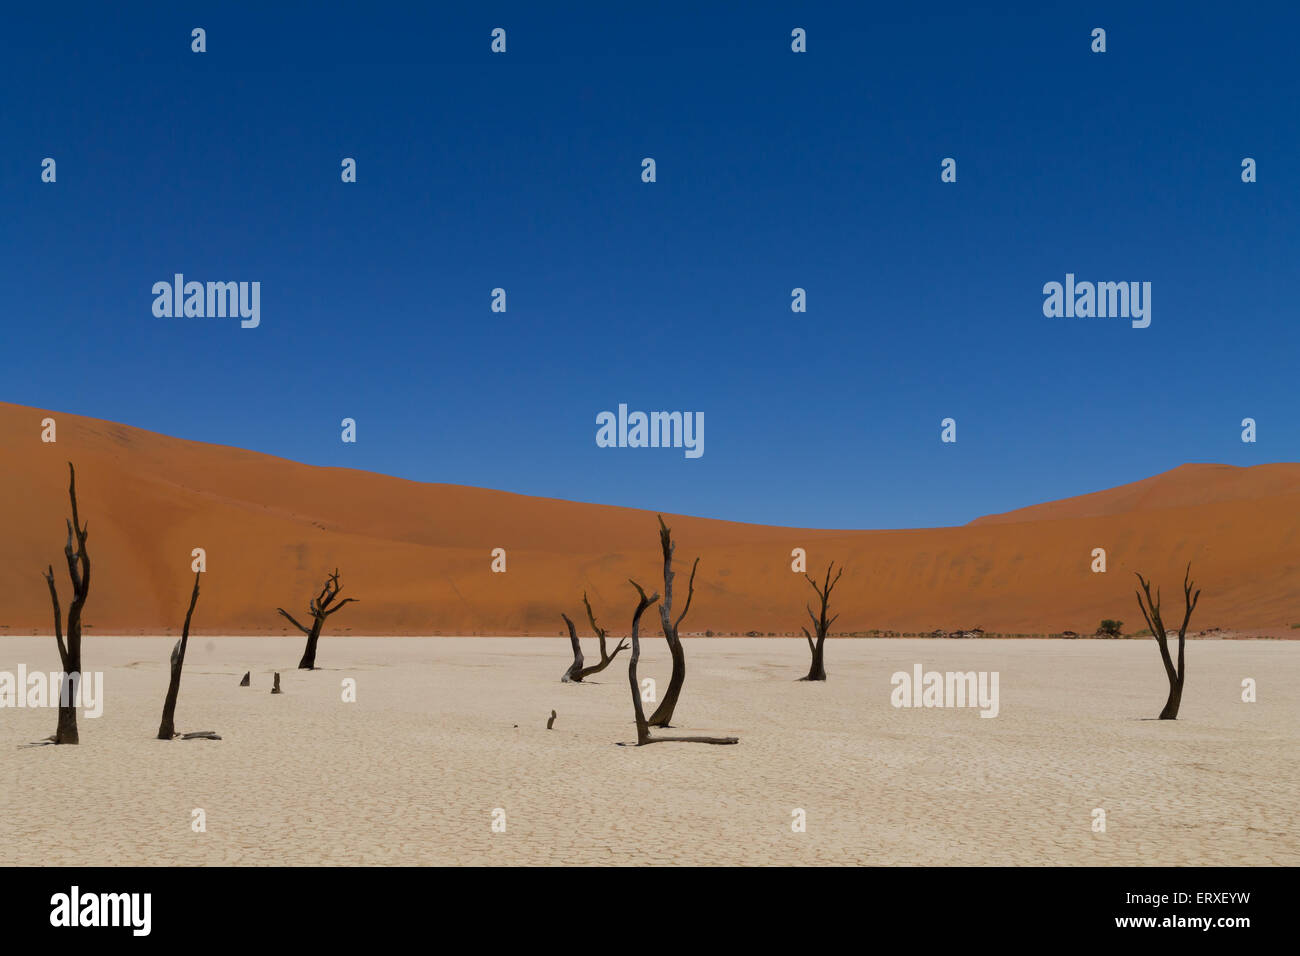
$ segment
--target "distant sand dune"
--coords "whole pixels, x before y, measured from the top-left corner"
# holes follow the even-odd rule
[[[0,536],[0,633],[49,632],[52,617],[39,571],[60,559],[67,505],[65,460],[75,460],[95,572],[86,614],[91,633],[169,633],[179,628],[189,591],[191,548],[206,547],[210,568],[195,621],[195,633],[288,633],[275,608],[302,609],[327,569],[342,568],[345,593],[362,599],[331,619],[326,634],[561,634],[560,611],[579,614],[584,589],[612,633],[624,633],[632,608],[626,578],[655,582],[659,563],[654,513],[440,484],[423,484],[347,469],[313,467],[237,449],[185,441],[93,419],[0,403],[0,496],[5,503],[5,533]],[[1205,592],[1193,626],[1284,632],[1300,619],[1300,464],[1254,466],[1188,465],[1132,485],[977,520],[963,527],[911,531],[839,531],[784,529],[669,515],[681,561],[701,556],[696,598],[684,631],[797,633],[810,589],[790,568],[791,548],[806,547],[814,571],[832,559],[848,567],[836,595],[837,629],[923,632],[978,627],[1000,632],[1092,632],[1102,618],[1118,618],[1137,629],[1133,570],[1141,569],[1174,601],[1188,560]],[[41,444],[39,422],[49,413],[58,420],[58,444]],[[1100,546],[1108,551],[1108,573],[1090,573],[1091,551]],[[490,574],[490,551],[507,548],[508,573]]]

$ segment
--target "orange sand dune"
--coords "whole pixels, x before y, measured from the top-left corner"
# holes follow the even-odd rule
[[[0,537],[0,634],[52,632],[51,609],[41,570],[54,563],[66,604],[66,571],[60,567],[67,511],[66,460],[76,463],[82,515],[89,522],[93,578],[86,616],[90,634],[177,631],[189,595],[191,548],[206,548],[208,568],[194,625],[198,633],[282,633],[278,605],[299,616],[328,568],[341,567],[346,595],[361,599],[331,618],[325,634],[560,634],[562,610],[580,620],[585,589],[604,625],[624,633],[634,606],[627,577],[660,588],[655,512],[536,498],[489,490],[415,482],[352,470],[309,466],[253,452],[183,440],[84,417],[0,403],[4,532]],[[1280,629],[1300,620],[1300,463],[1255,466],[1191,465],[1115,489],[979,519],[964,527],[901,531],[835,531],[776,528],[670,515],[681,571],[701,555],[696,597],[683,631],[798,633],[811,590],[790,568],[791,548],[804,547],[814,571],[831,558],[849,567],[836,592],[837,632],[982,628],[998,632],[1092,632],[1102,617],[1121,618],[1132,631],[1141,623],[1133,592],[1135,568],[1163,585],[1166,608],[1181,616],[1180,578],[1188,560],[1204,590],[1194,627]],[[56,417],[58,443],[42,443],[40,421]],[[490,572],[492,548],[507,549],[507,573]],[[1091,573],[1091,551],[1106,548],[1108,573]]]

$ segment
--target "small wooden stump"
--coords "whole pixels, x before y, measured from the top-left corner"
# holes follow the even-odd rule
[[[250,686],[251,680],[251,672],[246,672],[241,681],[239,686],[244,687]]]
[[[274,672],[274,684],[271,693],[274,694],[281,694],[282,692],[280,686],[280,672]]]
[[[552,710],[549,718],[546,725],[547,730],[553,729],[553,724],[556,719],[557,715],[555,710]]]

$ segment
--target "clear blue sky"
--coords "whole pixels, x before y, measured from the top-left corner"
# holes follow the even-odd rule
[[[314,463],[542,495],[784,525],[875,528],[940,525],[1139,479],[1192,460],[1245,464],[1296,459],[1300,152],[1300,17],[1293,4],[1024,4],[1018,13],[981,13],[964,4],[464,4],[373,3],[265,9],[263,4],[24,4],[9,11],[0,50],[0,274],[4,297],[0,397]],[[596,448],[595,415],[618,406],[705,412],[705,456],[693,461],[674,450]],[[1152,282],[1152,327],[1138,331],[1121,319],[1045,319],[1041,286],[1069,272],[1083,279]],[[191,279],[261,281],[261,327],[247,331],[230,319],[154,318],[151,286],[178,271]],[[793,287],[808,289],[807,315],[789,311]],[[358,159],[358,183],[340,182],[342,157]],[[1239,422],[1258,419],[1259,443],[1242,444]],[[808,30],[808,53],[790,52],[791,28]],[[958,183],[940,183],[940,160],[957,159]],[[490,312],[490,289],[507,289],[508,313]],[[492,55],[489,32],[505,27],[509,52]],[[957,419],[958,443],[941,444],[939,422]],[[339,441],[344,416],[358,420],[357,444]],[[194,26],[206,28],[208,53],[189,52]],[[1241,183],[1240,161],[1256,158],[1259,182]],[[1090,52],[1092,28],[1107,29],[1107,53]],[[640,161],[656,158],[658,182],[641,183]],[[57,184],[39,181],[45,156],[57,160]]]

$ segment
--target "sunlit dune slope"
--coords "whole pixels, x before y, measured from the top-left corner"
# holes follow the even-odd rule
[[[89,522],[93,580],[85,617],[92,633],[166,633],[178,629],[189,593],[191,549],[203,547],[209,564],[194,625],[198,633],[281,633],[277,605],[299,616],[328,569],[341,568],[346,595],[361,599],[330,619],[327,634],[560,634],[562,610],[583,622],[581,596],[587,590],[602,624],[623,633],[635,604],[628,577],[660,589],[656,513],[441,484],[424,484],[353,470],[309,466],[257,453],[188,441],[84,417],[0,403],[0,497],[5,529],[0,538],[0,634],[52,630],[52,614],[41,570],[53,563],[67,603],[63,559],[69,459],[76,464],[82,515]],[[790,567],[792,548],[806,548],[814,572],[832,558],[848,567],[836,593],[837,631],[958,629],[1049,633],[1070,629],[1090,634],[1102,617],[1119,618],[1135,630],[1134,568],[1162,583],[1166,608],[1180,604],[1182,568],[1190,560],[1204,592],[1194,625],[1242,628],[1284,627],[1300,619],[1300,463],[1255,466],[1187,465],[1134,484],[976,520],[965,527],[899,531],[831,531],[776,528],[670,515],[681,572],[701,556],[695,600],[683,631],[798,633],[811,589]],[[507,573],[490,572],[492,548],[507,549]],[[40,421],[57,418],[58,442],[42,443]],[[1092,550],[1106,548],[1108,572],[1091,573]]]

